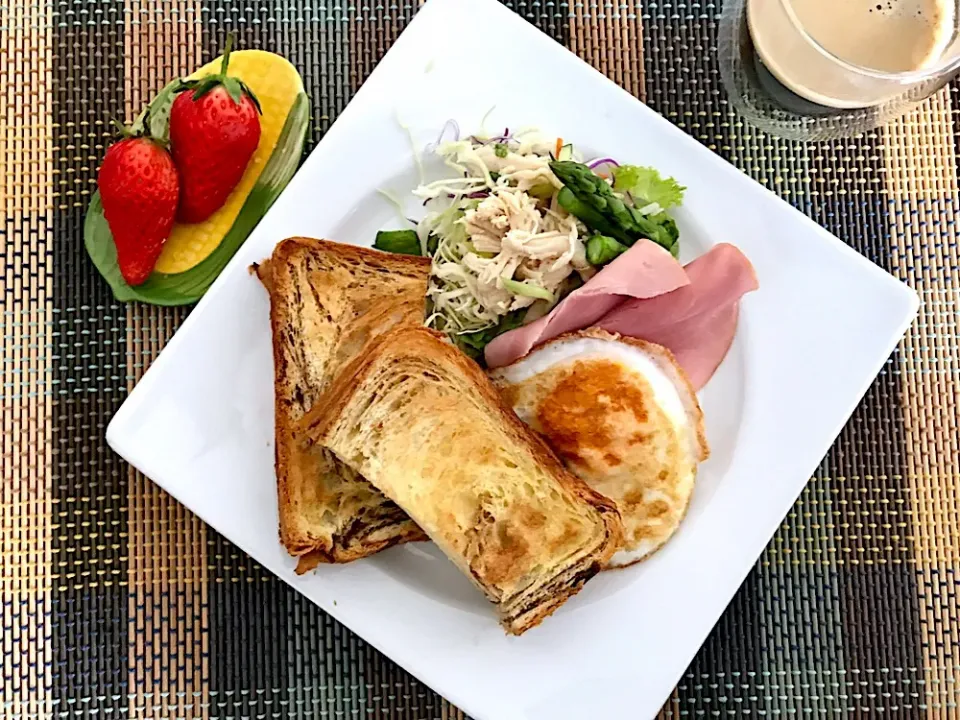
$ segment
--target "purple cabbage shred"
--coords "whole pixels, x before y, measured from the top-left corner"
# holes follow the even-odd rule
[[[469,136],[471,141],[479,146],[484,146],[493,143],[500,143],[512,141],[513,138],[510,132],[509,128],[505,128],[502,135],[493,137],[486,140],[481,140],[477,137],[473,135]]]
[[[607,157],[594,160],[588,163],[588,167],[593,170],[602,165],[609,165],[613,167],[619,167],[619,163],[612,158]]]

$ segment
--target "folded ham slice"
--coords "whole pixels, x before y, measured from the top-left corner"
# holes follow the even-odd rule
[[[758,282],[753,268],[748,259],[734,245],[720,244],[684,267],[690,284],[665,294],[650,298],[623,302],[595,323],[597,327],[626,336],[635,337],[667,347],[684,370],[695,390],[702,388],[712,376],[730,348],[736,331],[740,300],[743,295],[758,288]]]
[[[571,293],[547,315],[531,323],[496,337],[485,347],[485,360],[489,368],[500,367],[511,363],[527,354],[533,347],[565,333],[590,327],[625,301],[633,299],[653,298],[686,285],[690,282],[683,268],[668,251],[648,240],[640,240],[599,272],[584,285]]]
[[[729,349],[736,330],[740,298],[758,287],[756,275],[749,261],[735,246],[721,243],[683,268],[668,253],[651,241],[639,241],[578,290],[572,293],[547,316],[495,338],[486,348],[485,357],[490,368],[511,364],[538,345],[564,333],[593,326],[662,345],[671,350],[695,389],[699,390],[710,379]]]

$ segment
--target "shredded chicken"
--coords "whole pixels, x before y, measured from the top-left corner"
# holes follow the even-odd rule
[[[585,253],[575,219],[552,210],[541,212],[534,198],[518,188],[503,187],[496,190],[481,202],[476,209],[467,211],[461,222],[465,227],[475,252],[469,252],[463,258],[462,263],[476,275],[476,297],[483,307],[500,315],[532,305],[537,298],[513,293],[503,287],[502,278],[521,280],[554,293],[575,268],[574,260],[586,267]]]
[[[549,168],[550,155],[522,154],[518,151],[509,150],[503,158],[496,156],[495,144],[487,144],[476,151],[477,155],[491,172],[497,172],[500,176],[496,184],[502,187],[511,186],[523,191],[528,191],[534,188],[561,188],[562,184]]]
[[[426,202],[452,200],[446,209],[430,211],[417,226],[422,247],[426,251],[432,238],[436,245],[427,293],[431,311],[426,324],[453,334],[471,333],[497,326],[506,314],[522,309],[531,318],[545,313],[568,291],[573,280],[585,280],[596,271],[587,261],[583,226],[557,204],[557,193],[563,186],[550,167],[555,140],[529,131],[519,131],[508,139],[480,141],[471,138],[441,143],[436,152],[455,175],[418,186],[414,193]]]

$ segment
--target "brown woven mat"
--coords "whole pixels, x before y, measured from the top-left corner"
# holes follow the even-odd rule
[[[0,718],[67,717],[460,718],[462,714],[273,577],[113,455],[103,441],[107,421],[185,316],[185,311],[117,304],[83,253],[82,222],[114,117],[130,117],[161,85],[215,55],[229,29],[239,31],[242,47],[260,47],[284,54],[300,69],[313,102],[310,146],[315,144],[416,9],[408,2],[165,0],[6,0],[0,4],[0,296],[2,304],[3,445],[0,508]],[[663,710],[663,717],[702,716],[956,717],[960,671],[958,389],[960,385],[957,147],[957,88],[947,88],[909,116],[862,139],[807,146],[773,139],[742,124],[725,100],[715,66],[716,5],[685,1],[612,3],[517,0],[511,6],[688,132],[918,290],[923,300],[920,318],[893,356]]]

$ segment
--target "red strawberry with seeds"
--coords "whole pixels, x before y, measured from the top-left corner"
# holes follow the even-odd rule
[[[202,222],[221,207],[241,179],[260,139],[259,101],[242,81],[227,74],[233,37],[229,36],[225,50],[220,73],[181,84],[185,91],[176,98],[171,109],[169,130],[173,156],[181,177],[182,189],[177,219],[187,223]]]
[[[177,210],[180,190],[177,170],[170,155],[160,142],[148,136],[141,136],[145,124],[137,123],[138,130],[122,129],[125,137],[108,149],[98,174],[98,183],[104,214],[110,228],[117,251],[117,262],[124,279],[131,286],[141,285],[152,272],[165,242],[170,234]]]

